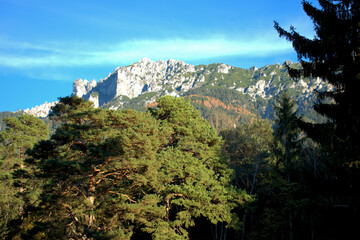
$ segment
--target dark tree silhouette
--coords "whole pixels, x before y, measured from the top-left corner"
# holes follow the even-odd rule
[[[289,66],[289,73],[294,78],[306,77],[319,78],[333,86],[327,92],[318,92],[318,100],[315,104],[314,109],[319,113],[327,117],[329,121],[323,124],[307,124],[303,123],[302,127],[311,138],[328,146],[342,163],[347,163],[351,165],[360,163],[360,153],[358,144],[360,123],[360,102],[358,98],[358,92],[360,88],[360,1],[354,0],[345,0],[341,1],[329,0],[319,0],[321,9],[316,8],[306,1],[303,1],[303,7],[308,16],[313,20],[316,36],[312,40],[304,37],[295,31],[295,27],[291,27],[289,32],[280,27],[275,21],[275,28],[281,36],[292,42],[294,48],[302,65],[302,69],[293,69]]]
[[[316,35],[312,40],[298,34],[294,27],[290,27],[290,31],[286,31],[275,21],[275,28],[281,37],[284,37],[292,43],[302,67],[298,69],[294,69],[288,66],[289,73],[295,80],[304,77],[319,78],[329,85],[328,91],[322,92],[317,92],[317,101],[313,108],[329,120],[325,123],[312,123],[299,121],[300,127],[307,135],[320,144],[328,154],[329,173],[328,182],[329,189],[327,198],[333,207],[328,211],[332,216],[327,221],[334,234],[332,238],[341,239],[358,239],[360,234],[354,230],[359,223],[349,219],[359,213],[360,185],[360,170],[357,166],[360,162],[360,148],[358,142],[360,135],[360,104],[358,93],[360,86],[360,0],[318,0],[320,8],[315,7],[307,1],[302,2],[306,14],[312,19]]]

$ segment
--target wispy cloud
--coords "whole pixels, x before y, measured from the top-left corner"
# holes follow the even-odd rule
[[[266,56],[280,52],[288,51],[292,49],[290,44],[280,39],[275,34],[265,35],[251,39],[231,39],[223,37],[216,37],[200,39],[184,39],[180,38],[168,39],[151,39],[131,40],[114,43],[102,43],[102,44],[87,42],[80,43],[72,42],[67,43],[47,42],[41,43],[15,42],[5,41],[0,39],[0,66],[23,69],[33,68],[56,67],[77,67],[103,65],[116,63],[123,64],[128,64],[136,61],[146,56],[152,59],[164,59],[173,58],[185,61],[235,55],[246,57]]]

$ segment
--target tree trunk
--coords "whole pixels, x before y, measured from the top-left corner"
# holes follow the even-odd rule
[[[90,203],[88,209],[89,213],[86,220],[87,220],[87,227],[89,228],[95,220],[95,216],[94,216],[93,212],[95,197],[95,187],[91,184],[88,190],[88,194],[87,199],[88,203]]]
[[[22,182],[22,178],[20,175],[19,184],[19,191],[20,195],[23,193],[24,189],[22,185],[23,184]],[[22,204],[20,204],[19,209],[19,217],[20,215],[22,221],[23,217],[23,215],[22,217],[23,213],[24,205]],[[22,163],[20,165],[20,169],[23,169],[24,167]]]

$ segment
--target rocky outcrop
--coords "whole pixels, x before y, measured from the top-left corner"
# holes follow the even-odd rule
[[[119,96],[125,96],[129,98],[134,98],[144,93],[160,91],[166,89],[170,89],[173,91],[185,91],[193,87],[197,81],[203,81],[203,77],[197,77],[191,73],[195,73],[195,66],[193,65],[187,64],[182,61],[171,59],[167,61],[162,60],[156,61],[152,61],[148,58],[143,58],[140,61],[129,66],[116,68],[114,72],[98,83],[92,81],[90,84],[87,80],[78,79],[73,83],[73,95],[86,98],[84,99],[95,100],[91,95],[94,92],[98,92],[98,102],[94,105],[102,106],[115,98]],[[227,71],[225,67],[223,71]]]
[[[44,118],[47,117],[51,109],[51,107],[55,106],[58,102],[58,101],[47,103],[46,101],[44,104],[37,106],[34,107],[30,109],[29,108],[24,110],[25,113],[31,115],[33,115],[40,118]]]
[[[78,79],[74,81],[73,86],[73,95],[75,95],[79,97],[82,97],[92,90],[92,89],[96,87],[97,83],[95,80],[93,80],[90,82],[87,80]]]

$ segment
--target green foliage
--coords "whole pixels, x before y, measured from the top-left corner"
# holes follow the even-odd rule
[[[22,115],[16,118],[16,117],[5,118],[4,121],[6,127],[5,131],[1,132],[0,139],[2,145],[5,151],[2,152],[4,158],[16,158],[23,159],[23,154],[26,149],[31,149],[36,142],[40,140],[48,137],[48,131],[47,127],[42,120],[30,115]]]
[[[254,185],[258,176],[257,174],[262,171],[263,167],[274,162],[274,156],[272,156],[275,146],[274,147],[273,131],[269,122],[265,120],[256,120],[252,123],[244,124],[237,128],[232,130],[227,130],[220,133],[220,134],[224,139],[223,153],[229,157],[230,163],[236,170],[236,183],[238,187],[246,189],[248,193],[254,194]]]
[[[247,193],[254,195],[256,200],[247,204],[245,210],[238,210],[238,215],[242,217],[242,224],[241,235],[242,239],[311,239],[311,232],[314,236],[314,231],[323,231],[319,224],[325,220],[328,203],[323,194],[326,190],[325,180],[330,172],[319,149],[313,142],[306,140],[298,141],[299,132],[294,103],[285,93],[278,99],[276,124],[273,131],[270,123],[266,121],[255,121],[251,124],[244,124],[235,129],[223,131],[220,133],[224,140],[223,151],[224,155],[228,156],[230,164],[235,171],[236,177],[233,183],[239,188],[246,189]]]
[[[40,142],[31,153],[34,165],[38,167],[39,173],[45,183],[39,206],[33,209],[26,221],[33,222],[33,228],[23,234],[26,238],[41,236],[60,239],[79,238],[109,239],[113,238],[128,239],[133,236],[152,237],[156,239],[185,239],[189,237],[188,229],[194,225],[196,218],[205,217],[210,223],[224,222],[233,227],[237,224],[236,216],[231,212],[234,207],[242,204],[250,198],[244,193],[229,186],[231,174],[220,154],[221,142],[214,129],[194,111],[193,107],[182,99],[170,97],[160,98],[158,106],[149,113],[137,112],[133,110],[118,111],[92,108],[90,103],[76,97],[60,98],[59,104],[54,107],[52,116],[63,122],[49,140]]]
[[[23,201],[16,196],[18,193],[18,189],[13,186],[14,181],[10,173],[5,171],[1,168],[0,177],[0,207],[1,205],[0,212],[0,238],[4,240],[9,231],[9,227],[8,226],[9,222],[17,218],[18,214],[19,207],[23,204]]]
[[[43,217],[35,226],[29,234],[34,235],[43,233],[50,238],[60,238],[78,237],[84,234],[88,236],[106,236],[102,232],[111,231],[111,237],[130,238],[135,223],[139,225],[145,225],[151,224],[141,215],[147,213],[151,215],[159,212],[159,206],[154,205],[154,201],[160,201],[155,192],[152,180],[156,173],[157,164],[154,155],[159,146],[161,138],[156,128],[156,121],[147,114],[129,110],[122,112],[92,108],[90,103],[76,97],[60,99],[60,103],[53,109],[53,115],[62,120],[62,124],[50,140],[40,143],[31,155],[38,161],[42,177],[49,182],[45,187],[40,206],[35,213]],[[55,226],[58,231],[47,232]],[[52,216],[46,217],[52,211]],[[150,193],[144,196],[143,192]]]
[[[5,130],[0,133],[0,207],[0,232],[2,233],[1,238],[4,238],[9,231],[9,230],[15,226],[10,226],[10,221],[22,216],[24,207],[29,204],[33,203],[36,199],[38,194],[36,186],[34,186],[33,175],[33,169],[29,168],[25,163],[26,151],[32,149],[36,142],[47,138],[49,133],[48,129],[43,121],[33,116],[27,115],[21,115],[17,117],[8,117],[3,120],[6,125]],[[20,227],[21,223],[20,222],[16,227]]]
[[[4,130],[5,130],[6,126],[6,125],[3,120],[8,117],[15,117],[25,114],[21,111],[19,112],[15,112],[3,111],[5,112],[0,112],[0,132]]]
[[[220,156],[221,140],[217,135],[215,129],[205,120],[201,119],[199,113],[194,111],[190,103],[186,103],[180,98],[175,98],[167,96],[159,99],[157,109],[153,111],[153,115],[160,120],[162,128],[167,129],[171,132],[170,140],[165,151],[173,159],[183,159],[176,162],[175,166],[165,168],[164,176],[173,176],[168,181],[170,183],[174,181],[178,182],[177,187],[169,185],[168,191],[172,194],[181,194],[185,196],[192,196],[189,201],[184,199],[174,200],[174,204],[190,212],[190,216],[197,217],[202,216],[208,218],[214,225],[217,221],[230,223],[233,216],[229,214],[232,206],[228,201],[233,198],[238,202],[243,202],[245,197],[244,193],[237,193],[235,196],[235,190],[228,187],[230,179],[230,173],[224,161]],[[181,214],[178,215],[181,220]]]

